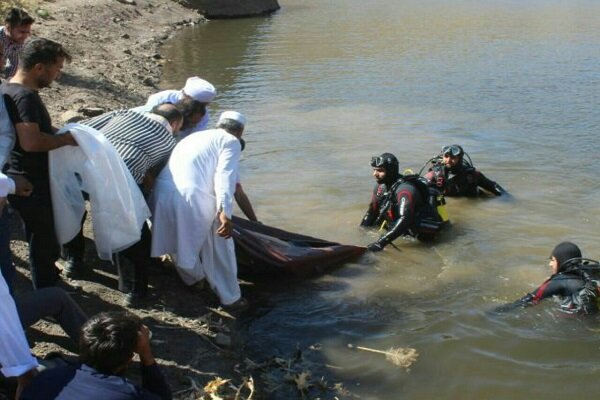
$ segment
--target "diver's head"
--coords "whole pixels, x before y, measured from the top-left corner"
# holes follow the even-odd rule
[[[562,242],[556,246],[553,250],[551,254],[549,265],[551,267],[553,274],[563,271],[569,260],[573,259],[582,258],[582,253],[578,246],[571,242]]]
[[[384,184],[390,185],[394,183],[400,177],[399,170],[399,164],[397,158],[393,154],[389,153],[384,153],[379,156],[372,157],[370,164],[373,169],[373,175],[378,184]]]
[[[461,146],[456,144],[451,144],[453,145],[443,146],[441,153],[443,162],[446,167],[450,169],[454,169],[459,168],[462,164],[464,154],[464,150]]]

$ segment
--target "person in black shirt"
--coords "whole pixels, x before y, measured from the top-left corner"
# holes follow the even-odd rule
[[[444,196],[460,196],[475,197],[483,193],[481,189],[496,196],[502,195],[506,192],[500,185],[484,176],[481,172],[474,167],[469,157],[465,158],[465,152],[461,146],[455,144],[442,147],[442,153],[432,159],[433,165],[425,175],[425,178],[430,186],[436,187],[443,192]]]
[[[597,312],[596,300],[598,295],[597,281],[593,277],[598,275],[600,267],[597,262],[591,262],[582,258],[582,253],[578,246],[570,242],[562,242],[553,249],[549,264],[553,274],[533,291],[513,302],[496,308],[496,311],[501,312],[523,307],[527,307],[539,304],[543,300],[550,297],[557,296],[560,301],[560,311],[570,314],[592,314]]]
[[[68,145],[77,145],[71,134],[56,135],[56,130],[53,126],[48,112],[39,95],[39,90],[47,87],[58,78],[65,60],[70,61],[71,57],[61,45],[48,39],[37,39],[29,41],[24,47],[16,75],[8,82],[3,83],[1,89],[9,115],[16,131],[16,143],[11,156],[11,171],[22,174],[32,183],[34,190],[30,197],[9,196],[9,201],[20,214],[24,222],[29,248],[29,261],[34,289],[55,285],[60,273],[54,264],[59,257],[60,249],[56,238],[49,181],[48,162],[48,151]]]

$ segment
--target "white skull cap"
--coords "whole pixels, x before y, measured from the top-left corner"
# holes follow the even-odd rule
[[[232,120],[239,122],[242,126],[246,126],[246,119],[244,115],[238,112],[234,111],[224,111],[220,116],[217,125],[227,119]]]
[[[191,97],[195,100],[204,103],[209,103],[213,100],[216,95],[216,89],[212,84],[205,80],[198,77],[192,77],[188,78],[182,92]]]

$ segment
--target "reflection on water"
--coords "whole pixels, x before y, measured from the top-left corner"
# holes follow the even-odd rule
[[[395,152],[402,166],[417,169],[446,143],[462,143],[477,166],[515,195],[513,201],[449,199],[448,209],[454,226],[432,247],[405,241],[377,256],[370,255],[331,274],[309,282],[267,291],[259,313],[245,322],[249,358],[289,354],[298,342],[302,349],[320,342],[320,350],[306,352],[304,357],[342,369],[324,367],[315,372],[365,398],[527,399],[537,395],[550,399],[578,397],[600,387],[597,374],[600,341],[595,331],[597,324],[562,318],[552,313],[552,303],[506,316],[491,316],[485,312],[501,302],[519,297],[548,276],[547,257],[555,244],[567,238],[579,243],[587,256],[598,258],[598,153],[600,62],[600,3],[588,1],[541,1],[345,0],[281,0],[282,10],[269,18],[212,22],[182,32],[164,51],[172,61],[165,68],[163,87],[181,87],[186,77],[197,74],[211,81],[219,91],[212,115],[229,108],[248,114],[247,147],[242,160],[244,189],[251,195],[261,221],[287,229],[346,243],[368,244],[375,236],[357,228],[373,184],[368,163],[372,155],[387,151]],[[347,349],[348,342],[376,348],[415,347],[421,356],[409,373],[391,367],[384,358]]]

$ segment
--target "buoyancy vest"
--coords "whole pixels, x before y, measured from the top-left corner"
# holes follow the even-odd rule
[[[430,239],[442,230],[449,220],[445,205],[445,200],[443,195],[440,191],[433,187],[429,187],[421,176],[415,174],[401,176],[390,188],[389,192],[392,196],[399,184],[407,183],[416,188],[420,193],[424,203],[420,209],[416,210],[415,221],[415,233],[417,238],[426,240]]]
[[[560,308],[563,312],[571,314],[596,314],[600,308],[600,262],[588,259],[574,259],[568,261],[576,261],[572,267],[568,267],[563,273],[578,274],[584,283],[583,287],[576,292],[572,294],[562,302]]]

